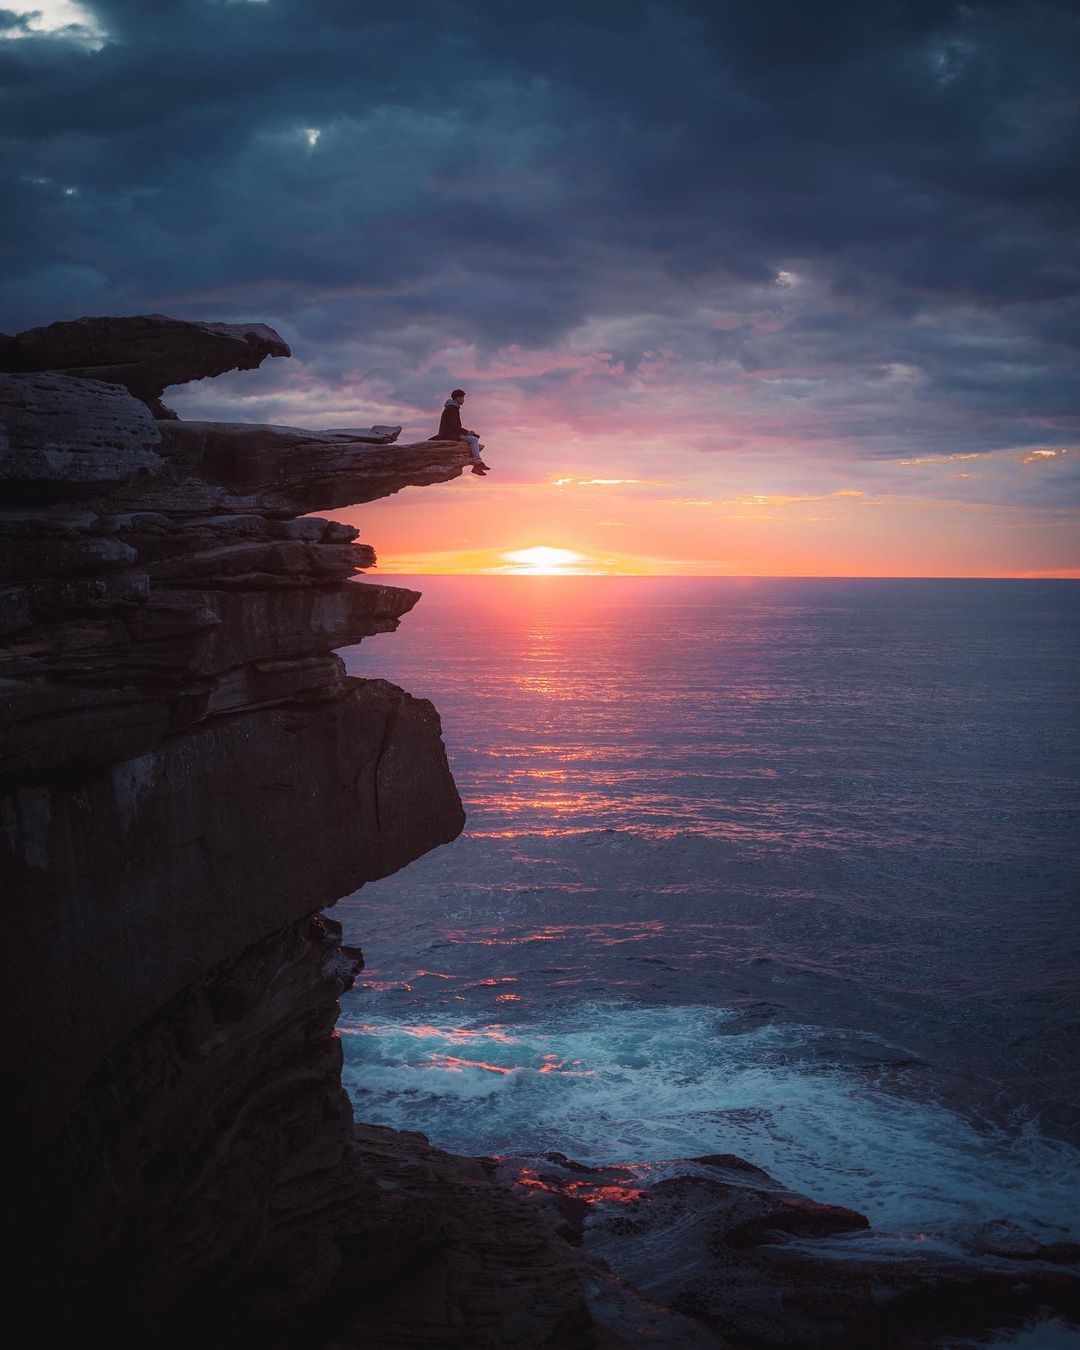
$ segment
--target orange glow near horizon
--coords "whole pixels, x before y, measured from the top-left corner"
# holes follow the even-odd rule
[[[581,574],[589,570],[588,565],[590,560],[583,554],[574,550],[540,545],[513,551],[505,552],[502,556],[512,573],[524,575],[566,575]]]
[[[475,575],[550,578],[591,576],[866,577],[1077,577],[1080,571],[1076,545],[1078,512],[1063,504],[1075,456],[1048,451],[963,455],[962,478],[952,457],[846,464],[804,458],[796,462],[666,454],[626,465],[626,476],[543,476],[519,463],[507,463],[506,479],[468,477],[460,484],[433,492],[405,493],[344,517],[376,545],[381,573],[400,575]],[[1035,488],[1046,498],[1038,509],[1025,503]]]
[[[380,554],[379,571],[396,574],[544,577],[622,576],[645,575],[661,570],[654,567],[651,560],[622,555],[606,554],[544,543],[521,548],[470,550],[438,552]]]

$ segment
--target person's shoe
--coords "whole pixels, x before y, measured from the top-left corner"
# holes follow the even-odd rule
[[[481,461],[473,462],[472,469],[472,473],[482,476],[486,475],[489,471],[488,466]]]

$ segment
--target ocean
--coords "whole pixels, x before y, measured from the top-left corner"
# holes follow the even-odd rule
[[[348,940],[363,946],[368,965],[341,1008],[346,1080],[358,1119],[424,1132],[437,1145],[464,1154],[561,1152],[586,1163],[642,1161],[734,1152],[817,1199],[860,1209],[882,1233],[949,1245],[974,1225],[1004,1219],[1043,1242],[1080,1237],[1080,928],[1077,923],[1080,744],[1080,585],[1048,581],[593,578],[589,577],[384,578],[425,593],[398,632],[343,651],[351,674],[389,679],[436,704],[468,821],[463,837],[337,905]]]

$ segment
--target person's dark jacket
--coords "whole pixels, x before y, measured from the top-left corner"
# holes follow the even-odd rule
[[[451,400],[443,409],[443,415],[439,419],[439,440],[462,440],[462,409]]]
[[[454,401],[448,401],[442,409],[438,433],[433,439],[452,441],[461,441],[463,434],[459,407]]]

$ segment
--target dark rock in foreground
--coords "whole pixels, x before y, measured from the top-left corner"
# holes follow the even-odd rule
[[[423,1135],[358,1125],[347,1161],[359,1200],[342,1219],[336,1238],[342,1261],[313,1319],[310,1314],[302,1334],[320,1347],[377,1347],[381,1350],[411,1350],[415,1347],[556,1347],[577,1350],[654,1346],[659,1350],[723,1350],[725,1342],[698,1323],[651,1302],[610,1272],[603,1262],[571,1247],[551,1231],[522,1199],[491,1181],[483,1161],[452,1156],[430,1146]]]
[[[791,1192],[760,1169],[733,1155],[591,1168],[555,1153],[541,1157],[487,1159],[490,1174],[515,1190],[556,1233],[601,1259],[643,1294],[702,1323],[726,1343],[738,1346],[861,1350],[865,1347],[928,1347],[971,1343],[997,1327],[1016,1327],[1047,1314],[1080,1321],[1080,1277],[1076,1256],[1031,1244],[1017,1252],[1015,1235],[995,1233],[969,1251],[947,1251],[911,1243],[902,1246],[875,1236],[863,1215]]]
[[[597,1260],[566,1246],[521,1200],[490,1180],[482,1163],[434,1150],[421,1135],[353,1125],[351,1105],[340,1084],[341,1044],[334,1031],[339,995],[362,965],[361,953],[341,946],[337,924],[320,915],[276,930],[188,985],[106,1057],[81,1094],[58,1155],[65,1169],[53,1178],[71,1198],[58,1246],[53,1211],[39,1211],[47,1229],[32,1237],[51,1246],[60,1269],[79,1273],[68,1320],[82,1327],[109,1328],[113,1344],[184,1346],[374,1347],[378,1350],[474,1346],[596,1348],[653,1345],[671,1350],[707,1350],[723,1343],[699,1324],[645,1300]],[[103,1243],[102,1215],[109,1215],[108,1240]]]

